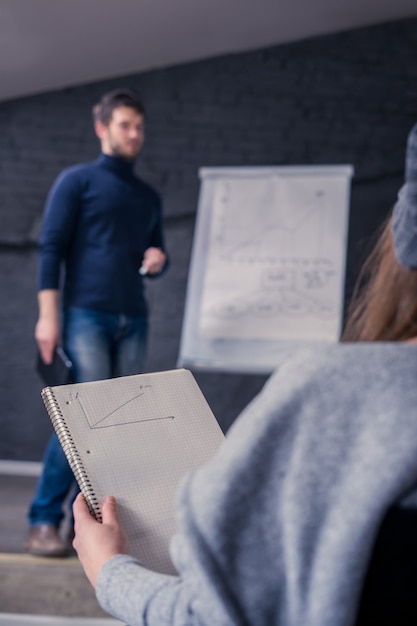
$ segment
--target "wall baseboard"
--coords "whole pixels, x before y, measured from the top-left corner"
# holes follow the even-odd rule
[[[39,476],[41,472],[42,468],[42,462],[19,461],[7,460],[0,460],[0,475]]]

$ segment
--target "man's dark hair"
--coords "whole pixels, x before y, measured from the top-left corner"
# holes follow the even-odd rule
[[[103,95],[99,102],[93,107],[93,119],[95,123],[100,122],[107,126],[111,119],[114,110],[117,108],[122,106],[132,108],[138,113],[144,116],[145,113],[143,105],[135,91],[128,89],[117,89]]]

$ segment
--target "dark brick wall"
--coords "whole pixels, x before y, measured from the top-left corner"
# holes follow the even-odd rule
[[[172,260],[171,272],[149,289],[152,317],[152,328],[148,370],[167,369],[176,365],[193,228],[199,188],[198,173],[199,166],[353,163],[355,170],[352,192],[346,288],[347,300],[371,234],[389,212],[402,181],[406,136],[417,117],[417,19],[387,24],[255,51],[177,66],[12,101],[0,103],[0,295],[0,346],[3,352],[0,368],[0,458],[39,460],[50,428],[39,398],[40,384],[33,370],[34,353],[33,328],[36,318],[35,270],[36,266],[36,244],[45,196],[55,176],[65,166],[95,157],[99,148],[90,122],[90,107],[104,91],[119,86],[133,86],[142,96],[147,109],[147,142],[137,166],[141,176],[161,191],[165,205],[167,238]],[[195,373],[213,409],[225,429],[263,384],[265,376]]]

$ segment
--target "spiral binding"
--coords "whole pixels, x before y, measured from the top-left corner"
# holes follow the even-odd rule
[[[59,441],[84,497],[86,501],[91,514],[99,521],[102,522],[100,506],[92,485],[89,479],[83,463],[64,417],[54,393],[52,387],[45,387],[41,392],[41,396],[56,433]]]

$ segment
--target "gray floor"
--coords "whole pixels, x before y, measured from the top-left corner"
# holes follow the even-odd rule
[[[99,607],[92,589],[76,557],[53,559],[33,557],[25,553],[24,545],[27,531],[26,512],[36,484],[36,476],[2,474],[0,471],[0,582],[0,626],[28,626],[35,624],[62,626],[111,626],[122,623],[112,619]]]

